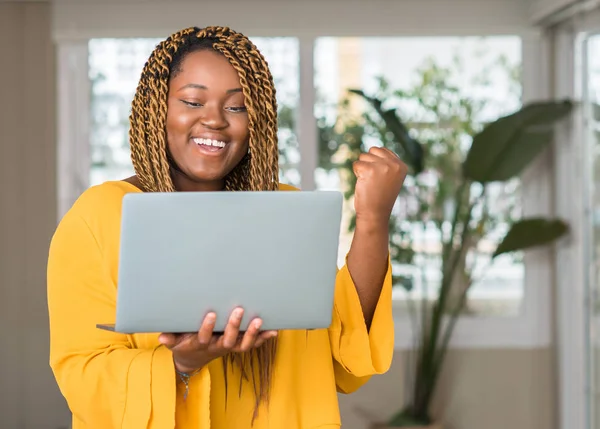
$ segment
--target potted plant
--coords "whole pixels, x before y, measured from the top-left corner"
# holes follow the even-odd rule
[[[480,261],[492,264],[498,259],[537,246],[550,244],[569,230],[562,220],[543,217],[521,218],[515,196],[521,174],[551,143],[556,122],[568,116],[573,107],[571,101],[544,101],[528,103],[512,113],[483,124],[477,124],[478,101],[460,98],[460,89],[449,84],[444,70],[433,65],[422,73],[422,82],[410,91],[391,91],[383,80],[378,94],[368,95],[360,90],[349,90],[368,102],[369,108],[361,117],[346,116],[342,108],[336,125],[328,126],[320,120],[321,144],[321,166],[327,169],[338,169],[345,184],[345,198],[351,202],[356,181],[351,172],[352,164],[367,147],[367,141],[373,141],[398,153],[409,167],[410,171],[390,222],[390,248],[393,265],[418,267],[426,263],[438,263],[439,279],[434,294],[423,294],[417,302],[408,301],[415,346],[409,353],[405,399],[398,412],[385,422],[375,424],[374,428],[413,428],[443,429],[429,411],[451,338],[460,316],[469,311],[468,292],[486,272]],[[427,123],[401,119],[403,100],[418,100],[420,115],[429,118]],[[414,288],[415,278],[398,272],[394,276],[394,285],[410,291]],[[421,239],[428,232],[435,231],[441,244],[440,250],[432,250]],[[354,229],[354,219],[350,219],[349,231]]]

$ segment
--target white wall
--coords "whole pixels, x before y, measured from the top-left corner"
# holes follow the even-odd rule
[[[558,429],[553,356],[548,349],[534,350],[451,350],[447,356],[445,366],[440,378],[439,389],[433,401],[433,411],[445,429]],[[342,414],[342,429],[368,429],[371,421],[382,421],[398,411],[403,401],[404,363],[404,353],[396,353],[390,373],[374,378],[357,393],[340,396],[340,406]]]
[[[573,18],[577,20],[585,19],[588,14],[596,10],[600,7],[600,0],[523,0],[529,3],[528,11],[529,15],[529,19],[532,25],[543,26],[550,26],[563,23]]]
[[[530,6],[529,14],[532,22],[537,22],[542,20],[553,14],[565,9],[574,4],[577,3],[577,0],[529,0]]]
[[[519,33],[528,29],[527,4],[524,0],[306,0],[299,1],[285,0],[251,0],[189,1],[178,0],[157,2],[143,0],[119,2],[97,2],[57,1],[53,13],[54,36],[58,39],[73,39],[89,37],[129,37],[133,35],[147,37],[167,35],[174,31],[190,26],[225,25],[239,31],[257,36],[284,35],[354,36],[369,35],[381,36],[406,34],[421,35],[480,33],[483,28],[488,34]]]
[[[0,429],[12,429],[65,428],[69,421],[66,407],[53,379],[48,362],[49,341],[46,296],[46,264],[49,241],[56,224],[56,143],[55,52],[51,38],[50,5],[39,3],[0,3],[0,51],[3,55],[0,70],[0,329]]]

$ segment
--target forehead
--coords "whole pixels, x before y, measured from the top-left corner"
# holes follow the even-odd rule
[[[224,56],[212,50],[203,50],[190,53],[185,57],[181,63],[180,71],[172,78],[172,85],[186,85],[191,83],[205,86],[209,89],[223,89],[227,90],[239,87],[240,83],[238,73]]]

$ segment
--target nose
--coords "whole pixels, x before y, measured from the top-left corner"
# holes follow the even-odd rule
[[[223,110],[220,106],[210,105],[205,105],[202,109],[202,114],[200,118],[200,122],[207,128],[217,130],[219,130],[227,127],[228,123],[224,114]]]

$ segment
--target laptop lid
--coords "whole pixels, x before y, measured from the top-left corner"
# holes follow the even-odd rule
[[[130,193],[123,198],[116,320],[114,327],[105,324],[98,327],[126,333],[159,332],[193,332],[198,330],[205,315],[211,310],[217,313],[215,331],[223,331],[231,311],[238,305],[246,309],[241,328],[246,328],[252,317],[262,317],[264,330],[327,328],[331,323],[342,206],[341,192],[297,192],[220,192]]]

